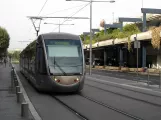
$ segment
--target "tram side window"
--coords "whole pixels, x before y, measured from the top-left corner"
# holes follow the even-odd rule
[[[34,53],[31,59],[31,70],[34,74],[35,72],[35,55]]]
[[[27,58],[25,56],[24,63],[25,69],[27,69]]]
[[[34,75],[35,71],[35,50],[37,49],[33,48],[31,51],[30,64],[30,70]]]
[[[46,68],[45,59],[44,52],[42,47],[38,47],[37,50],[37,68],[38,72],[42,74],[46,74],[47,73]]]
[[[29,70],[29,59],[27,55],[27,70]]]

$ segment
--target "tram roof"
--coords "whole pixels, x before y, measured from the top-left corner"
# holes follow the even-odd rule
[[[65,33],[61,32],[59,33],[49,33],[41,34],[41,37],[42,35],[44,39],[67,39],[76,40],[80,40],[79,36],[74,34],[69,33]]]

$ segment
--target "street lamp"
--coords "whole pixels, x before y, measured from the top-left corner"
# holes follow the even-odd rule
[[[46,22],[43,24],[48,24],[59,25],[59,33],[60,31],[60,26],[63,25],[75,25],[73,24],[61,24],[59,21],[59,24],[51,23],[46,23]]]
[[[79,1],[86,2],[90,2],[90,64],[89,69],[90,67],[89,72],[90,76],[91,75],[91,71],[92,61],[92,2],[107,2],[114,3],[115,1],[116,0],[104,1],[100,1],[86,0],[65,0],[68,1]]]

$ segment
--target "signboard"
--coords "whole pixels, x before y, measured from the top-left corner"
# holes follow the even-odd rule
[[[58,46],[62,45],[66,46],[71,45],[80,45],[80,41],[78,40],[73,40],[63,39],[59,39],[58,40],[56,39],[51,40],[53,39],[47,39],[49,40],[45,40],[45,44],[48,46],[51,45],[60,45]]]
[[[134,41],[134,48],[140,48],[140,41]]]
[[[71,44],[67,41],[54,41],[54,45],[69,45]]]

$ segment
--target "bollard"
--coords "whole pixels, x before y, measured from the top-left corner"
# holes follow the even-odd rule
[[[161,69],[160,72],[160,81],[159,88],[161,88]]]
[[[13,68],[11,71],[11,88],[15,87],[14,86],[14,82],[13,75]]]
[[[14,67],[12,67],[13,72],[14,71]]]
[[[23,101],[23,96],[22,92],[18,92],[17,95],[17,103],[22,103]]]
[[[15,83],[15,86],[18,86],[18,81],[16,79],[14,83]]]
[[[13,75],[14,70],[12,68],[11,71],[11,76],[13,79],[14,73]]]
[[[29,103],[22,103],[21,106],[21,116],[27,118],[29,117],[28,104]]]
[[[16,95],[19,91],[20,93],[20,86],[16,86]]]
[[[149,70],[147,70],[148,72],[148,77],[147,84],[149,87]]]

